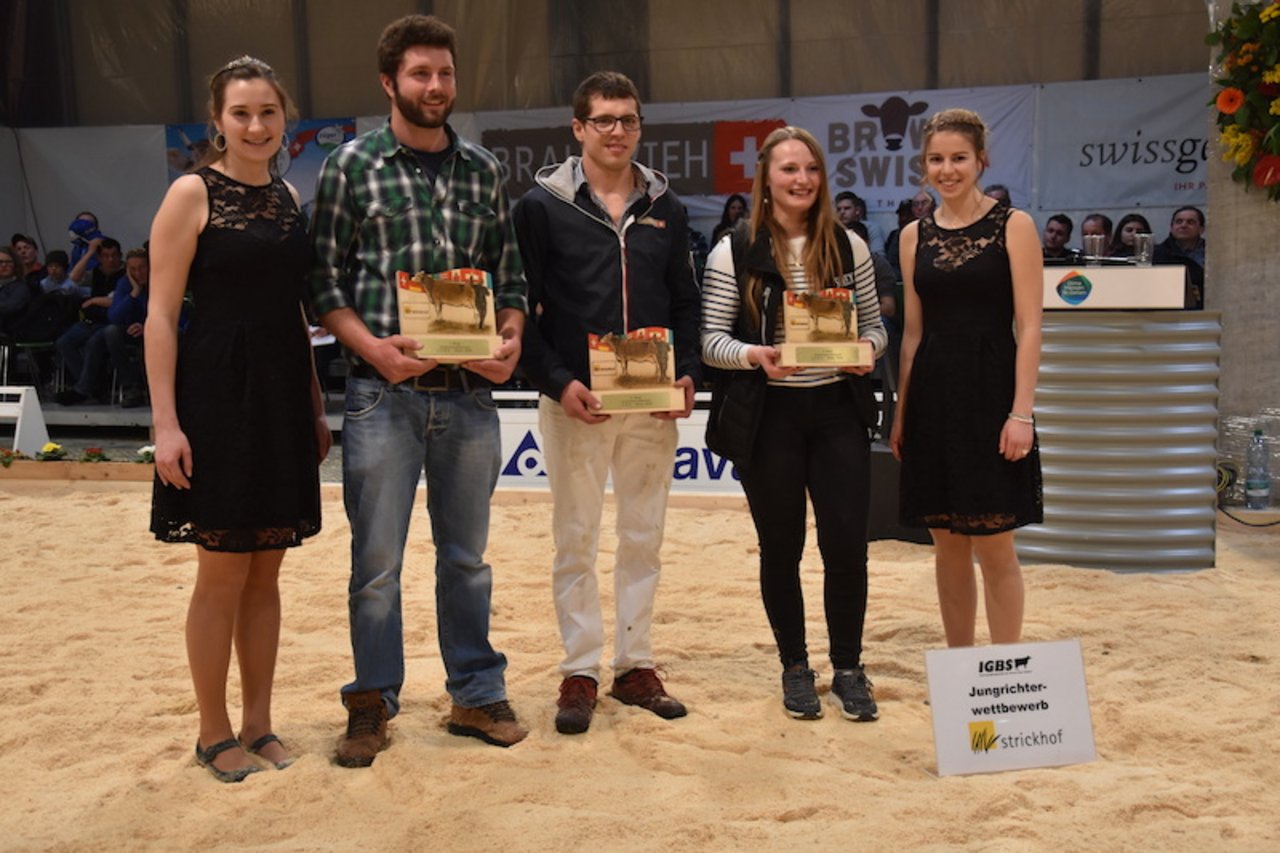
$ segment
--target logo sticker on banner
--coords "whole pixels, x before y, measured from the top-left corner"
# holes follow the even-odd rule
[[[1013,644],[926,651],[926,667],[939,775],[970,774],[1083,763],[1096,759],[1096,754],[1079,639],[1054,642]]]

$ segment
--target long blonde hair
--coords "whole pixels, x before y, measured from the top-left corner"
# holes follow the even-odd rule
[[[816,197],[806,219],[806,242],[801,262],[809,290],[815,292],[826,286],[841,270],[834,208],[827,182],[827,171],[823,152],[815,137],[802,127],[786,126],[775,130],[766,137],[758,156],[752,191],[751,236],[753,244],[766,228],[771,238],[772,255],[776,267],[785,280],[789,275],[786,233],[773,217],[768,187],[768,178],[774,148],[787,140],[799,140],[810,150],[821,171]],[[762,322],[758,303],[763,284],[758,275],[748,278],[747,308],[758,327]]]

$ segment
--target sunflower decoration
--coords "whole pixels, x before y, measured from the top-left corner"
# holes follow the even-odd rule
[[[1280,0],[1265,0],[1247,4],[1233,3],[1230,14],[1217,29],[1206,37],[1207,44],[1220,48],[1213,71],[1213,83],[1217,90],[1211,106],[1215,107],[1224,160],[1234,163],[1233,180],[1265,190],[1272,201],[1280,201]]]

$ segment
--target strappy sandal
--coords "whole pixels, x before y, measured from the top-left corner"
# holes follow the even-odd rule
[[[279,744],[283,749],[283,744],[279,737],[273,733],[269,733],[262,736],[244,749],[249,753],[255,755],[260,755],[263,748],[272,743]],[[291,756],[279,762],[272,762],[274,766],[277,770],[284,770],[293,764],[296,758]]]
[[[198,740],[195,747],[195,757],[198,764],[206,769],[219,781],[223,783],[239,783],[252,773],[259,772],[262,768],[256,765],[252,765],[227,771],[222,770],[215,766],[213,762],[216,757],[224,752],[241,746],[238,740],[230,738],[202,749]]]

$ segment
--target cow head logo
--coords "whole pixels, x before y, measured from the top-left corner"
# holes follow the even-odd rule
[[[918,101],[910,104],[898,96],[891,96],[879,106],[863,105],[862,112],[869,117],[880,119],[881,131],[888,150],[896,151],[901,148],[910,118],[924,113],[928,107],[927,103]]]

